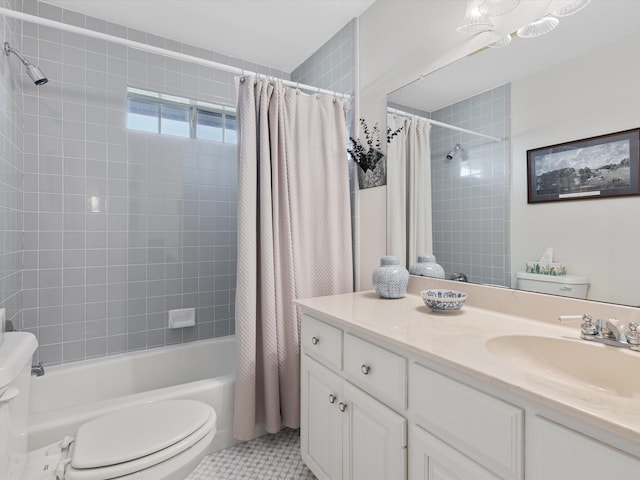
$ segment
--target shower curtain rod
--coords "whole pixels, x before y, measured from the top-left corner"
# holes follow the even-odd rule
[[[205,66],[239,75],[253,75],[259,78],[272,78],[271,76],[249,71],[244,69],[163,48],[150,45],[144,43],[131,40],[48,19],[2,7],[0,7],[0,15],[68,32],[82,35],[119,44],[125,46],[164,56]],[[282,79],[283,84],[316,93],[321,93],[343,98],[349,101],[351,94],[337,92]]]
[[[430,124],[462,132],[489,139],[495,142],[501,142],[504,140],[501,138],[495,137],[484,134],[453,125],[431,119],[399,110],[394,108],[388,107],[387,110],[388,113],[411,117],[420,118],[430,123]]]

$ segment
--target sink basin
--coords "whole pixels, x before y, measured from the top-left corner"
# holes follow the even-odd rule
[[[567,385],[572,385],[595,389],[612,395],[631,398],[640,398],[640,384],[637,380],[637,373],[640,369],[640,353],[629,351],[625,349],[574,339],[525,335],[510,335],[492,338],[486,342],[486,347],[490,353],[530,373],[543,376]]]

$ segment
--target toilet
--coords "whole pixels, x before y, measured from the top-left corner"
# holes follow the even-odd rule
[[[130,480],[184,480],[203,458],[216,433],[216,413],[212,407],[202,402],[193,400],[166,400],[147,403],[123,409],[94,419],[80,426],[73,437],[69,436],[52,445],[30,452],[27,443],[27,433],[30,369],[37,342],[32,334],[24,332],[6,333],[0,344],[0,478],[4,480]]]
[[[584,276],[568,275],[557,276],[522,272],[516,274],[517,280],[516,289],[540,293],[550,294],[581,299],[586,299],[589,286],[589,278]]]

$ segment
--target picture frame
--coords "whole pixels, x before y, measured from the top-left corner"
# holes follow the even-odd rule
[[[639,156],[640,128],[637,128],[539,148],[527,150],[528,203],[608,198],[640,194]]]

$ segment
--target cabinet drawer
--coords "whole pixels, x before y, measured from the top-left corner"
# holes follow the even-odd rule
[[[446,442],[450,444],[480,464],[504,478],[520,480],[523,476],[523,411],[519,408],[416,364],[411,364],[409,375],[409,409],[415,412],[418,424]]]
[[[303,315],[301,323],[301,345],[307,354],[340,371],[342,367],[342,331],[336,328],[307,315]]]
[[[347,333],[344,340],[344,370],[346,374],[355,384],[390,406],[400,410],[404,409],[406,405],[406,361],[403,357]]]

